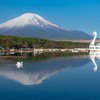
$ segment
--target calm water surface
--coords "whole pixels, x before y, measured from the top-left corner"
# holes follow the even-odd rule
[[[44,54],[40,55],[37,59],[37,57],[30,58],[24,59],[5,59],[7,60],[1,59],[0,62],[0,100],[47,100],[100,100],[100,61],[99,57],[100,58],[99,54],[93,54],[89,56],[88,54],[86,55],[78,55],[77,57],[77,54],[72,56],[62,56],[57,55],[57,57],[53,55],[52,57],[43,55]],[[16,63],[19,61],[23,61],[23,66],[22,66],[19,68],[17,68]]]

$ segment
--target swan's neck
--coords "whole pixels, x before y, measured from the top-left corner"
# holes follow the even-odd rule
[[[97,69],[97,65],[95,61],[95,58],[91,58],[92,61],[95,66],[93,69],[96,71]]]
[[[97,65],[95,61],[95,59],[93,59],[93,62],[95,66],[94,68],[97,69]]]
[[[94,38],[91,43],[93,46],[95,43],[95,39],[96,41],[97,34],[95,34]]]

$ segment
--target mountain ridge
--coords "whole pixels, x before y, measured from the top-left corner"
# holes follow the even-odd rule
[[[46,20],[42,17],[36,14],[30,13],[26,13],[22,15],[6,22],[1,24],[0,25],[0,34],[3,35],[12,35],[16,36],[29,37],[36,37],[50,39],[91,39],[92,37],[85,33],[80,31],[72,30],[59,26],[50,22],[51,21]]]

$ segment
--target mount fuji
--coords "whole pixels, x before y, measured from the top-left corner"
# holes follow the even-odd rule
[[[28,37],[36,37],[48,39],[90,39],[93,38],[89,35],[81,31],[72,30],[65,28],[62,27],[52,23],[51,22],[46,20],[40,16],[36,14],[30,13],[26,13],[16,18],[1,24],[0,25],[0,34],[3,35],[11,35],[15,36]]]

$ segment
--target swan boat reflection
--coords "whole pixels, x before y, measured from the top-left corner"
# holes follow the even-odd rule
[[[97,65],[95,61],[95,57],[96,59],[100,59],[100,52],[91,52],[90,51],[89,56],[95,66],[94,68],[91,68],[95,70],[93,71],[97,71]]]

